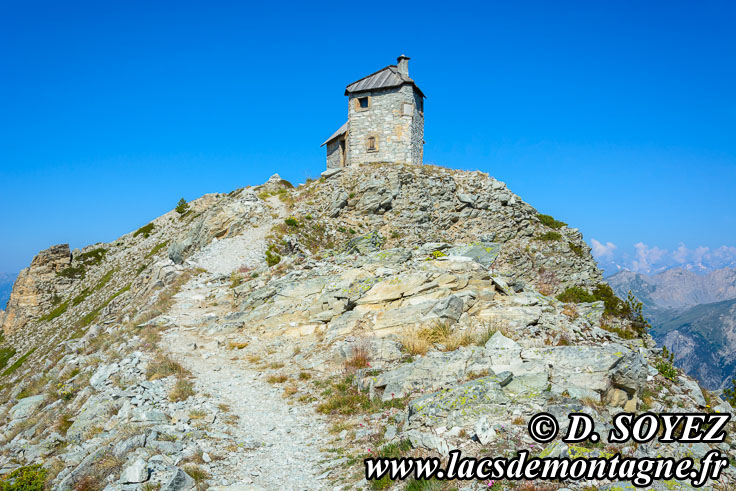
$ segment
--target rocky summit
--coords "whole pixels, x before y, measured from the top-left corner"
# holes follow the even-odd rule
[[[371,456],[446,457],[456,448],[468,456],[510,456],[523,449],[537,456],[585,458],[618,454],[636,457],[701,457],[714,448],[733,458],[735,443],[633,444],[534,442],[527,431],[528,419],[542,411],[555,415],[565,429],[571,411],[590,414],[603,435],[618,412],[733,412],[731,405],[676,369],[644,329],[636,308],[615,297],[601,276],[580,231],[538,211],[489,175],[432,166],[369,164],[328,170],[321,177],[296,187],[275,175],[264,184],[193,200],[115,240],[71,251],[63,244],[41,252],[17,278],[2,325],[4,335],[0,352],[0,474],[10,483],[22,478],[55,489],[169,489],[462,489],[513,488],[517,483],[365,480],[363,459]],[[630,483],[592,480],[530,483],[525,489],[625,489]],[[736,485],[732,466],[709,488],[730,489]],[[687,481],[653,483],[653,489],[690,489]]]

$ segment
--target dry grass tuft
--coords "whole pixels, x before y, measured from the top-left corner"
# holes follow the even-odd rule
[[[243,342],[229,341],[228,344],[228,349],[233,350],[240,350],[245,348],[248,346],[248,342]]]
[[[190,376],[190,372],[179,363],[162,353],[158,352],[155,359],[149,363],[146,374],[148,380],[154,380],[174,375],[180,378],[184,378]]]
[[[420,331],[417,329],[410,329],[401,333],[399,337],[399,341],[406,352],[411,355],[425,355],[431,345],[425,338],[420,335]]]
[[[573,303],[566,303],[562,311],[563,314],[565,315],[572,321],[576,320],[579,316],[579,314],[576,305]]]
[[[358,369],[367,368],[369,365],[370,360],[368,348],[365,345],[359,344],[353,347],[352,353],[349,358],[345,360],[344,364],[346,371],[353,371]]]
[[[187,399],[195,394],[193,382],[185,379],[178,379],[174,386],[169,394],[169,399],[173,402],[183,401]]]
[[[272,383],[270,384],[284,383],[287,379],[288,381],[288,376],[284,374],[273,374],[267,377],[267,382]]]

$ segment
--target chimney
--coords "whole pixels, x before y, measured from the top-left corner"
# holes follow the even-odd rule
[[[403,75],[409,78],[408,62],[410,58],[403,54],[397,58],[397,64],[398,72]]]

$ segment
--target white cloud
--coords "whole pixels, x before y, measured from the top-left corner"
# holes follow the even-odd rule
[[[651,247],[642,242],[634,244],[632,253],[618,250],[617,246],[610,242],[604,244],[595,239],[591,239],[592,251],[594,257],[598,260],[602,267],[608,271],[621,268],[640,273],[653,273],[674,267],[680,267],[698,272],[706,272],[727,267],[736,268],[736,247],[724,245],[714,249],[706,246],[699,246],[691,249],[681,242],[675,250],[669,250],[655,246]]]
[[[632,262],[632,270],[640,272],[649,272],[656,268],[656,267],[667,254],[669,252],[665,249],[660,249],[658,246],[650,247],[642,242],[640,242],[634,245],[636,252],[635,258]]]
[[[597,259],[605,259],[612,260],[614,252],[618,247],[610,241],[604,244],[593,238],[591,239],[592,255]]]

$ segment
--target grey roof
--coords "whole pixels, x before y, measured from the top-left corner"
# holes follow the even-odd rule
[[[347,122],[346,122],[334,133],[322,144],[319,146],[323,146],[327,144],[338,137],[346,133],[347,131]]]
[[[400,73],[396,65],[390,65],[353,83],[347,86],[345,91],[345,95],[353,93],[378,89],[396,87],[406,84],[412,84],[422,97],[425,97],[414,81],[409,77]]]

